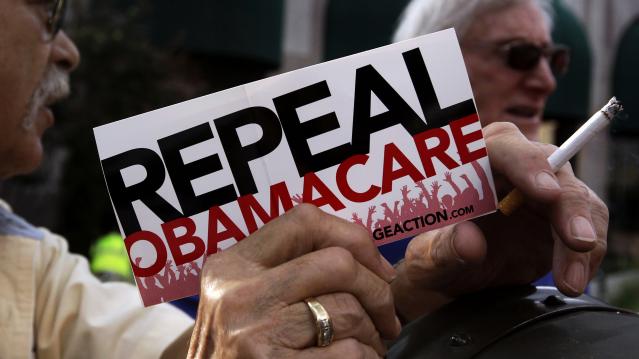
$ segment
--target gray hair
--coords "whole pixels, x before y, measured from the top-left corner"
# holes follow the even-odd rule
[[[551,0],[412,0],[404,10],[393,38],[393,42],[404,40],[421,35],[449,28],[454,27],[461,42],[475,18],[488,12],[515,5],[523,2],[530,1],[540,9],[549,27],[552,27],[553,12]]]

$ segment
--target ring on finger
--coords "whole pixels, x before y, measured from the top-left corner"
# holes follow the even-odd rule
[[[306,298],[304,301],[308,307],[312,314],[316,322],[317,336],[317,347],[324,347],[330,345],[333,339],[333,335],[334,335],[332,322],[330,317],[328,313],[324,307],[313,297]]]

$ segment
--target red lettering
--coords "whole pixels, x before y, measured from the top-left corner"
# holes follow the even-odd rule
[[[314,172],[309,172],[304,177],[302,200],[306,203],[311,203],[318,207],[326,205],[330,205],[334,211],[338,211],[346,207],[345,206]],[[319,193],[319,197],[313,200],[313,192],[314,188]]]
[[[197,259],[203,255],[205,251],[205,247],[204,242],[201,238],[194,235],[196,228],[194,221],[187,217],[185,218],[179,218],[162,224],[161,226],[176,266],[191,262]],[[184,254],[181,249],[181,246],[189,243],[193,244],[195,248],[190,253]],[[181,236],[176,236],[175,231],[178,228],[184,228],[187,232]]]
[[[350,186],[347,178],[349,169],[355,165],[365,165],[370,156],[367,155],[359,154],[350,157],[340,164],[336,172],[336,182],[341,194],[349,200],[355,202],[364,202],[369,201],[376,197],[380,192],[380,186],[371,185],[365,192],[355,192]]]
[[[448,149],[450,143],[450,139],[446,131],[440,128],[434,128],[416,135],[414,137],[414,141],[422,163],[426,177],[431,177],[436,174],[433,163],[433,158],[436,157],[449,169],[457,168],[459,164],[444,152]],[[431,138],[437,138],[439,142],[436,146],[431,149],[428,148],[426,141]]]
[[[285,182],[280,182],[270,187],[270,214],[266,212],[264,208],[260,205],[252,194],[249,194],[238,198],[238,203],[243,217],[248,229],[249,235],[258,229],[254,214],[257,215],[264,224],[279,216],[280,212],[279,207],[280,202],[284,211],[285,212],[293,207],[293,203],[289,192]]]
[[[480,129],[465,135],[461,132],[463,127],[464,127],[480,121],[476,113],[472,115],[468,116],[450,123],[451,132],[460,156],[461,163],[465,164],[487,156],[487,152],[485,147],[483,147],[474,151],[470,152],[467,145],[483,138],[481,127]]]
[[[152,266],[145,268],[138,267],[133,261],[131,261],[133,273],[137,277],[150,277],[160,272],[164,268],[167,261],[167,254],[164,243],[160,237],[154,233],[149,231],[138,231],[126,237],[124,241],[127,252],[130,254],[132,245],[139,241],[145,241],[151,244],[155,248],[156,254],[156,259]]]
[[[234,238],[238,241],[242,241],[246,236],[219,206],[209,208],[209,220],[207,252],[207,255],[213,254],[217,252],[217,247],[218,243],[230,238]],[[225,229],[221,232],[218,232],[218,223],[222,224]]]
[[[388,143],[384,149],[384,156],[382,180],[382,194],[392,191],[392,184],[395,180],[409,175],[413,181],[416,182],[424,179],[423,175],[397,147],[394,143]],[[401,166],[397,169],[393,171],[393,166],[395,161]]]

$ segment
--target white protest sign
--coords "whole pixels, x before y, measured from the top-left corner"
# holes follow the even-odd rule
[[[451,29],[258,81],[95,128],[94,132],[107,185],[144,303],[149,305],[198,293],[199,273],[206,256],[227,248],[257,230],[260,226],[301,202],[312,203],[327,212],[364,226],[384,255],[394,259],[413,235],[478,216],[496,210],[495,192],[482,133],[455,31]]]

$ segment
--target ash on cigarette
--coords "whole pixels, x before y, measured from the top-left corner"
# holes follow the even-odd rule
[[[609,121],[613,121],[612,120],[616,115],[622,111],[623,111],[623,107],[621,101],[617,100],[616,96],[612,98],[608,103],[602,110],[602,112]]]

